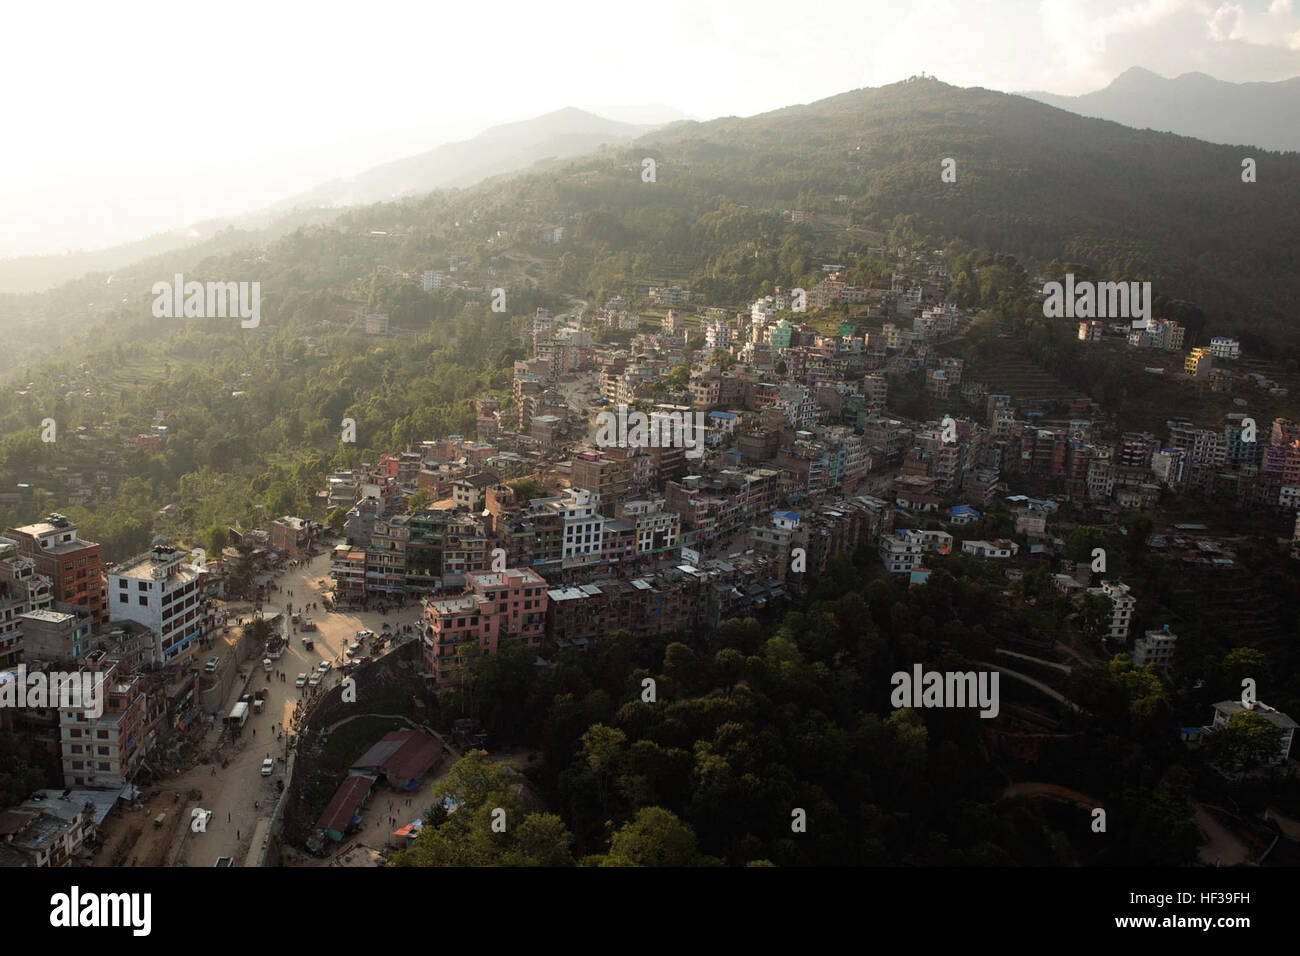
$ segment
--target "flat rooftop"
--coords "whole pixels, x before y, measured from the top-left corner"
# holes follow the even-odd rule
[[[74,614],[46,609],[37,609],[25,613],[19,617],[55,624],[69,621],[73,621],[77,618]]]

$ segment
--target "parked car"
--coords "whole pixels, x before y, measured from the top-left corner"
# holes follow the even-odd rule
[[[261,775],[267,777],[273,774],[275,766],[274,759],[268,757],[263,760],[261,766]]]
[[[295,687],[301,688],[305,686],[307,682],[307,673],[300,673],[295,680]]]
[[[215,672],[219,665],[219,658],[213,657],[206,661],[204,667],[204,671],[207,673],[211,673]]]
[[[323,674],[328,672],[332,667],[332,662],[327,660],[322,660],[317,667],[318,671]]]
[[[358,642],[354,642],[347,648],[346,653],[350,657],[357,657],[361,652],[361,644]]]
[[[323,678],[323,674],[318,670],[311,674],[308,680],[308,686],[315,687],[319,686]]]
[[[361,641],[367,638],[374,636],[374,632],[368,629],[362,629],[357,632],[355,636],[358,641]]]

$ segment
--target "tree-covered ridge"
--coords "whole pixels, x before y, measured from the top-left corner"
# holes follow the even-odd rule
[[[753,203],[782,199],[812,210],[852,212],[879,226],[899,215],[915,215],[926,230],[1043,261],[1058,257],[1088,263],[1105,275],[1155,280],[1163,294],[1195,301],[1235,328],[1262,325],[1294,341],[1289,309],[1296,296],[1297,247],[1289,238],[1300,234],[1300,158],[1293,154],[1257,153],[1083,118],[1020,97],[920,80],[836,97],[751,118],[677,127],[642,139],[687,168],[678,175],[700,178],[715,170],[712,189]],[[950,156],[958,161],[956,183],[940,182],[940,161]],[[1258,181],[1242,182],[1242,161],[1248,154],[1258,163]],[[839,193],[850,197],[845,205],[833,202]]]
[[[958,557],[920,589],[882,579],[869,554],[857,564],[838,559],[807,605],[773,620],[733,619],[712,634],[639,641],[620,631],[590,651],[566,650],[538,674],[531,651],[519,644],[474,661],[468,681],[439,701],[443,711],[476,713],[496,738],[541,747],[543,764],[533,777],[565,829],[548,846],[588,865],[971,865],[1184,864],[1192,862],[1199,839],[1192,818],[1193,760],[1169,731],[1174,704],[1170,692],[1151,671],[1138,671],[1122,656],[1107,666],[1079,670],[1067,689],[1086,710],[1055,709],[1059,724],[1037,770],[1047,779],[1083,790],[1110,814],[1106,837],[1095,835],[1087,809],[1007,796],[1007,783],[1026,770],[997,752],[975,710],[892,708],[890,675],[920,662],[940,670],[969,670],[1003,640],[1005,623],[1039,633],[1068,633],[1050,604],[1013,615],[1001,606],[998,583]],[[455,832],[466,846],[497,843],[484,862],[523,863],[508,835],[490,836],[489,811],[506,797],[472,803],[453,831],[440,812],[405,862],[423,866],[465,862],[445,842]],[[1046,703],[1004,683],[1003,702]],[[470,789],[453,781],[447,795]]]

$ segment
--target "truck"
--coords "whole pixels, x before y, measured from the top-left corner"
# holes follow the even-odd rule
[[[232,727],[243,728],[247,722],[249,711],[249,706],[248,702],[242,700],[235,704],[227,718],[227,724]]]
[[[255,713],[261,713],[266,701],[266,689],[260,689],[256,691],[253,702],[253,708]]]

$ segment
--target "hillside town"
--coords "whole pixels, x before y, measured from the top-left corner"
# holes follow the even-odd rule
[[[192,813],[234,815],[189,783],[242,773],[235,797],[245,824],[214,854],[221,861],[265,861],[308,715],[355,668],[415,645],[412,670],[431,692],[462,682],[468,658],[495,654],[507,639],[523,640],[541,667],[566,650],[593,648],[618,631],[637,638],[714,630],[732,619],[764,615],[802,596],[836,561],[868,550],[886,577],[921,586],[939,562],[958,556],[1005,569],[1007,607],[1028,599],[1016,583],[1041,570],[1079,618],[1101,601],[1093,658],[1127,654],[1136,666],[1171,667],[1179,638],[1166,622],[1145,620],[1129,585],[1107,573],[1105,555],[1072,553],[1068,532],[1079,525],[1114,526],[1193,490],[1249,507],[1300,510],[1300,424],[1233,411],[1217,422],[1170,417],[1161,433],[1124,430],[1087,397],[973,375],[956,349],[976,315],[945,298],[948,277],[940,255],[901,253],[888,288],[853,288],[835,263],[816,287],[763,294],[740,313],[693,304],[681,286],[644,288],[559,315],[540,307],[520,332],[529,357],[516,362],[510,391],[473,400],[474,435],[418,436],[367,464],[330,472],[313,517],[282,515],[261,528],[231,528],[220,555],[180,549],[161,537],[145,552],[111,565],[62,513],[3,531],[0,552],[0,688],[40,671],[92,672],[105,690],[102,713],[80,707],[0,708],[0,725],[31,735],[61,763],[63,786],[0,812],[0,864],[43,867],[104,858],[141,815],[164,827],[159,792],[173,793],[176,806],[152,862],[182,861]],[[416,725],[384,735],[322,810],[304,849],[322,856],[352,836],[348,859],[382,845],[407,846],[420,828],[395,816],[357,843],[362,809],[381,785],[417,790],[455,743]],[[1240,372],[1241,344],[1221,335],[1183,355],[1182,326],[1158,318],[1143,330],[1089,319],[1078,324],[1080,343],[1176,353],[1152,375],[1183,374],[1216,392],[1254,389],[1278,398],[1287,390],[1259,372]],[[1247,574],[1230,539],[1197,522],[1147,522],[1141,547],[1164,554],[1197,581],[1230,581]],[[602,417],[633,410],[652,423],[697,415],[704,426],[692,442],[602,441]],[[1261,704],[1285,733],[1279,762],[1288,759],[1294,720]],[[165,409],[151,428],[131,444],[166,442]],[[383,315],[357,316],[367,335],[388,334]],[[444,276],[429,270],[418,278],[425,290],[440,287]],[[264,709],[264,745],[250,743]],[[1290,552],[1300,559],[1300,514]],[[1226,719],[1227,701],[1206,726]]]

